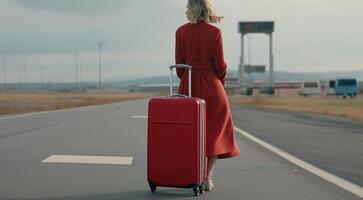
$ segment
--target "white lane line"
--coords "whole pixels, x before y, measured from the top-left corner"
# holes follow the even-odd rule
[[[147,116],[143,115],[133,115],[132,118],[137,119],[147,119]]]
[[[25,117],[35,115],[48,113],[55,112],[61,112],[71,110],[75,110],[79,108],[68,108],[66,109],[61,109],[55,110],[45,111],[35,112],[23,114],[17,114],[12,116],[4,117],[0,117],[0,120],[13,119]]]
[[[25,117],[35,115],[49,113],[54,113],[68,111],[73,111],[77,110],[86,109],[90,107],[95,107],[100,105],[91,105],[89,106],[85,106],[73,108],[68,108],[52,110],[44,111],[34,112],[22,114],[16,114],[11,116],[5,117],[0,117],[0,120],[7,119],[13,119]]]
[[[352,193],[362,198],[363,198],[363,188],[357,185],[323,170],[292,155],[256,137],[251,134],[236,127],[234,127],[234,130],[238,132],[242,135],[246,137],[260,145],[266,148],[275,153],[283,158],[316,175]]]
[[[106,105],[104,104],[101,104],[97,105],[91,105],[78,107],[72,108],[67,108],[52,110],[44,111],[34,112],[23,114],[17,114],[10,116],[4,117],[0,117],[0,120],[13,119],[20,118],[24,117],[29,116],[40,114],[50,113],[54,113],[68,111],[74,111],[86,109],[94,107],[98,107]],[[116,103],[111,103],[107,104],[108,105],[113,104],[120,103],[122,102],[114,102]]]
[[[37,113],[30,113],[26,114],[22,114],[11,116],[5,117],[1,117],[0,120],[7,119],[13,119],[23,117],[30,116],[35,114]]]
[[[75,155],[53,155],[49,157],[41,161],[41,162],[46,163],[74,163],[95,164],[110,164],[127,165],[131,165],[133,160],[133,157],[126,157],[106,156],[95,156]]]

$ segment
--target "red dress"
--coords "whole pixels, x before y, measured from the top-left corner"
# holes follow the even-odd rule
[[[196,24],[187,23],[178,28],[176,32],[176,41],[175,56],[176,64],[187,64],[192,66],[192,96],[201,98],[206,101],[207,129],[207,137],[206,152],[207,156],[218,156],[218,158],[227,158],[239,155],[240,151],[238,147],[235,143],[234,136],[233,123],[227,97],[224,88],[226,77],[226,70],[227,66],[224,60],[221,31],[218,28],[203,21],[200,21]],[[184,73],[185,69],[177,69],[177,76],[181,79],[178,93],[188,95],[188,73]]]

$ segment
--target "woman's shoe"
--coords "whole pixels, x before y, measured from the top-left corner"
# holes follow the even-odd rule
[[[205,183],[205,187],[206,191],[211,191],[212,190],[214,186],[213,185],[212,178],[211,177],[207,177]]]

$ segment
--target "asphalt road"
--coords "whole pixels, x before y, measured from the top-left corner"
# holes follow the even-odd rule
[[[315,114],[283,111],[279,111],[268,109],[261,109],[232,106],[233,117],[237,124],[237,126],[259,138],[293,155],[318,167],[358,185],[362,187],[363,183],[363,123],[353,121],[345,118]]]
[[[291,163],[236,132],[236,138],[242,152],[240,156],[234,159],[218,160],[214,179],[215,189],[199,197],[194,197],[191,189],[158,188],[156,194],[151,194],[146,179],[146,118],[133,118],[134,115],[145,116],[147,112],[147,100],[139,100],[112,104],[49,112],[0,119],[0,199],[195,199],[235,199],[258,200],[352,200],[361,198]],[[348,120],[306,114],[296,114],[284,112],[274,112],[251,109],[232,107],[235,126],[240,128],[296,156],[354,183],[362,185],[362,147],[362,125]],[[134,157],[131,165],[53,163],[40,162],[54,154],[61,155],[121,156]]]

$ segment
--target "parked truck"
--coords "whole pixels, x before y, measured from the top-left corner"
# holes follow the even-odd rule
[[[299,93],[300,95],[305,96],[316,95],[320,95],[322,91],[321,90],[320,82],[318,81],[305,81],[301,83],[301,87]]]

